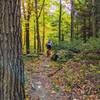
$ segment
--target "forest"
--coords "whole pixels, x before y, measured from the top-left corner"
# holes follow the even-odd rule
[[[100,100],[100,0],[0,0],[0,100]]]

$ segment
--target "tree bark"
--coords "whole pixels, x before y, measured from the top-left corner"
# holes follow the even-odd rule
[[[44,52],[45,40],[45,15],[44,6],[43,8],[43,35],[42,48],[43,53]]]
[[[96,25],[95,14],[95,0],[92,0],[92,33],[93,37],[97,35],[95,35],[96,33],[96,27],[95,23]]]
[[[71,42],[73,40],[74,30],[74,0],[70,0],[71,4]]]
[[[86,17],[84,15],[83,20],[84,27],[83,30],[83,38],[85,44],[87,40],[87,32],[86,27],[87,29],[86,24]]]
[[[35,10],[36,22],[36,27],[37,39],[37,51],[40,52],[41,50],[41,43],[39,30],[39,23],[38,10],[38,2],[39,1],[35,0]]]
[[[59,15],[59,43],[60,45],[61,37],[61,19],[62,15],[61,17],[62,9],[62,0],[60,0],[60,4]]]
[[[20,10],[21,12],[20,5],[20,0],[0,0],[0,100],[23,100],[25,99],[24,90],[24,71],[23,64],[21,60],[21,53],[22,55],[21,46],[21,33],[20,16]]]
[[[34,53],[36,53],[36,23],[34,19]]]
[[[95,4],[96,12],[95,11],[96,15],[96,36],[98,37],[100,30],[100,0],[95,0]]]
[[[29,29],[30,23],[29,25],[30,20],[30,16],[29,14],[26,21],[28,22],[25,23],[26,33],[26,54],[29,54],[30,52],[30,46],[29,33]]]
[[[26,15],[26,21],[25,25],[26,27],[25,26],[26,30],[26,54],[29,54],[30,52],[30,33],[29,35],[30,29],[30,19],[31,15],[30,4],[30,0],[28,0],[27,4],[28,2],[27,9],[27,15],[26,13],[27,17]]]
[[[25,36],[26,50],[26,54],[29,54],[30,52],[30,40],[29,42],[30,36],[29,32],[30,26],[30,19],[31,15],[30,4],[31,3],[30,0],[27,1],[23,0],[22,1],[22,9],[25,22]],[[27,6],[24,5],[27,3]],[[24,9],[28,8],[27,9],[27,10]]]

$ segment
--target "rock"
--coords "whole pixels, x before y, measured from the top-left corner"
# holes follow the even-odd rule
[[[36,85],[34,84],[32,84],[32,90],[35,91],[36,91]]]
[[[51,66],[49,65],[43,65],[44,67],[49,68]]]
[[[57,61],[59,59],[59,55],[55,53],[51,58],[52,60]]]
[[[55,94],[57,93],[53,90],[52,92],[51,90],[51,94]]]

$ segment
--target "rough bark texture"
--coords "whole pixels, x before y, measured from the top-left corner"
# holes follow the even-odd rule
[[[24,100],[24,82],[23,65],[21,59],[21,36],[20,17],[20,0],[0,0],[0,100]]]

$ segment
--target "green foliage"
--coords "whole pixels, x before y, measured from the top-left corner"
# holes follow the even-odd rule
[[[100,50],[100,38],[90,38],[89,41],[88,40],[90,50],[96,50],[94,51],[99,50]]]
[[[54,41],[53,45],[53,49],[55,53],[56,54],[60,57],[57,59],[57,61],[62,62],[66,61],[70,59],[73,59],[78,61],[83,60],[100,60],[100,56],[98,55],[100,51],[100,38],[91,38],[85,43],[80,39],[74,40],[71,42],[66,42],[68,41],[64,42],[66,41],[59,43],[61,44],[57,44],[57,43],[54,39],[53,43]]]
[[[92,37],[94,38],[90,38],[86,43],[82,43],[81,41],[80,45],[76,46],[82,51],[99,51],[100,49],[100,38],[98,38]]]
[[[59,86],[57,85],[55,85],[57,84],[53,82],[52,85],[53,90],[57,92],[61,91],[60,90]]]
[[[54,47],[54,49],[59,49],[57,48],[62,49],[67,49],[76,48],[81,50],[82,51],[99,51],[100,49],[100,37],[98,38],[92,37],[94,38],[90,38],[85,44],[81,39],[74,40],[71,42],[64,42],[66,41],[62,42],[61,41],[61,45],[57,45],[57,43]]]

